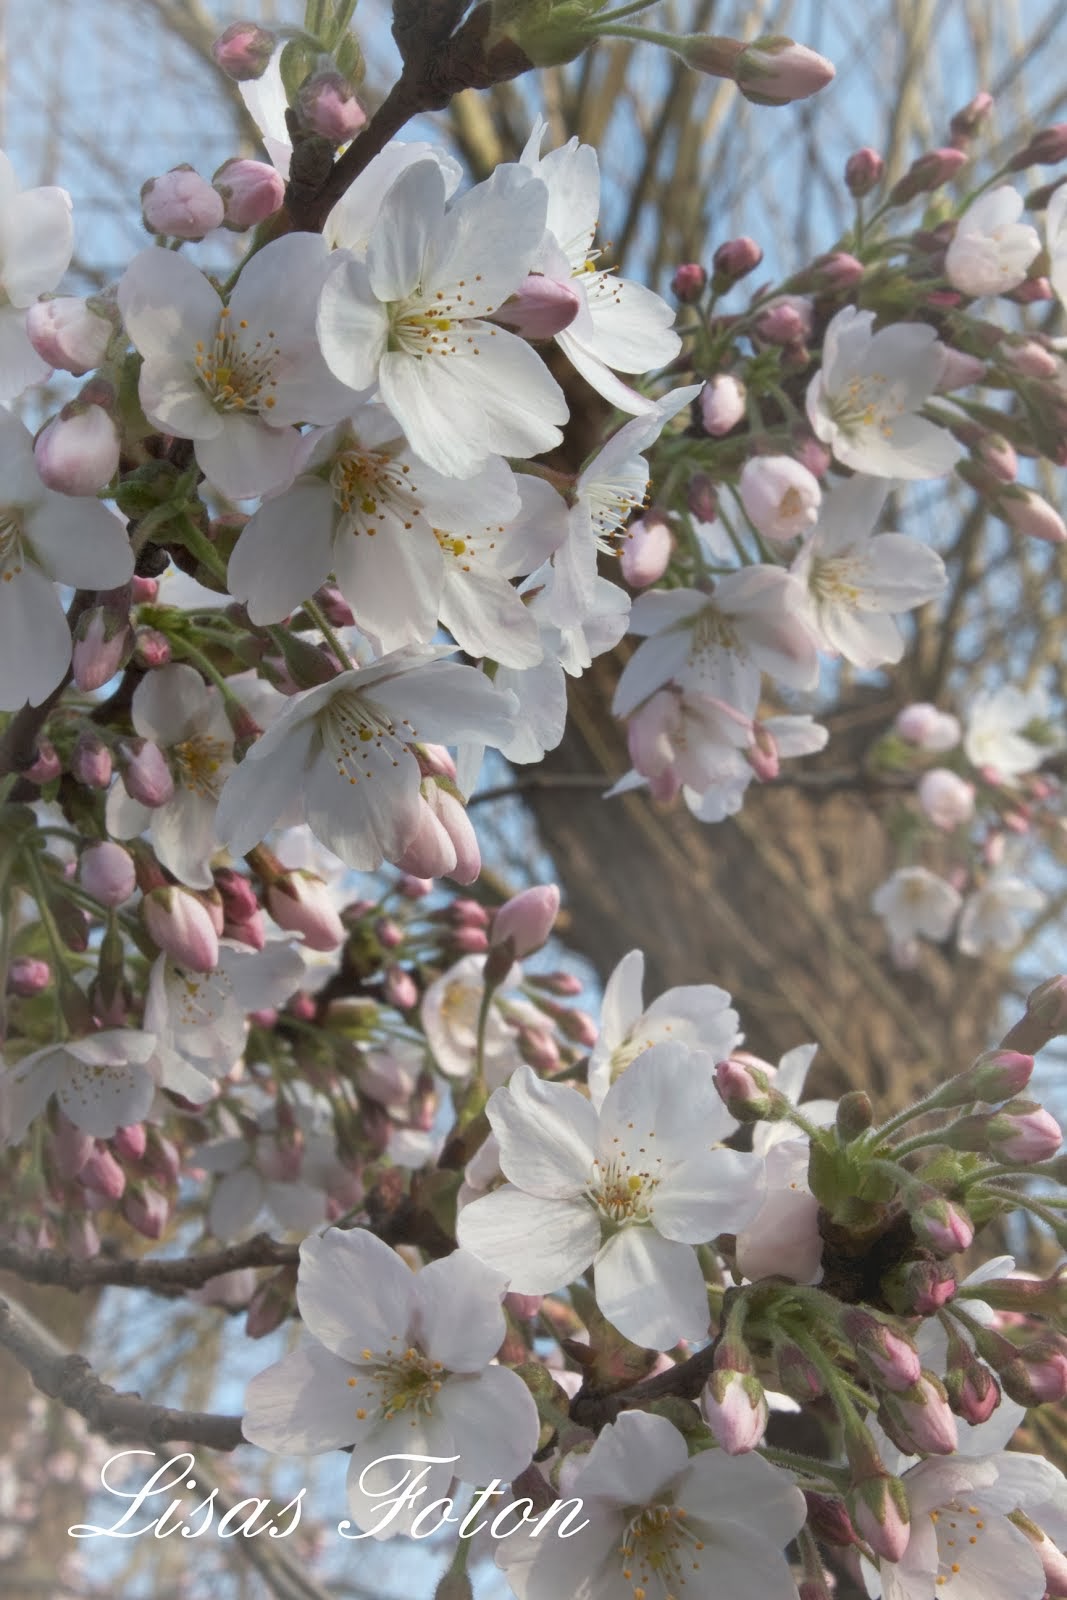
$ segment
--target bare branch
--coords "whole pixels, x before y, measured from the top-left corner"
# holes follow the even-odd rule
[[[96,1258],[85,1261],[49,1252],[24,1252],[9,1244],[0,1244],[0,1270],[12,1272],[25,1281],[77,1291],[105,1286],[141,1288],[166,1297],[178,1297],[224,1274],[244,1268],[291,1266],[298,1264],[298,1246],[278,1243],[261,1233],[250,1240],[209,1254],[158,1260]]]

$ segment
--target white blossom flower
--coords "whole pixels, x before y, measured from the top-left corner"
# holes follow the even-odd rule
[[[784,1553],[806,1518],[805,1499],[788,1474],[753,1452],[735,1456],[713,1447],[690,1457],[683,1435],[666,1418],[630,1410],[602,1430],[586,1457],[576,1456],[577,1470],[564,1474],[564,1494],[579,1498],[585,1525],[560,1538],[521,1531],[499,1542],[495,1556],[519,1600],[633,1600],[634,1595],[654,1600],[682,1594],[728,1596],[733,1600],[796,1600],[797,1590]]]
[[[1032,263],[1041,250],[1041,240],[1035,228],[1019,221],[1024,209],[1023,198],[1013,186],[1005,184],[987,191],[976,199],[961,216],[945,257],[945,276],[953,287],[967,295],[977,297],[1006,293],[1023,282]]]
[[[152,1106],[158,1084],[155,1062],[156,1041],[153,1035],[134,1029],[104,1030],[85,1038],[49,1045],[22,1058],[6,1077],[7,1143],[16,1143],[23,1138],[31,1122],[43,1111],[54,1094],[60,1110],[77,1127],[96,1138],[109,1138],[118,1128],[143,1121]]]
[[[519,161],[544,183],[548,194],[546,236],[532,269],[569,285],[579,295],[579,311],[568,327],[556,336],[556,342],[592,388],[620,410],[636,414],[652,409],[652,403],[617,378],[615,372],[640,374],[665,367],[677,355],[682,343],[673,328],[676,313],[661,297],[646,287],[597,268],[593,243],[600,206],[600,179],[596,150],[574,138],[564,146],[539,156],[547,125],[539,118]]]
[[[901,660],[905,642],[895,617],[941,595],[947,583],[944,564],[936,552],[912,537],[897,533],[872,533],[890,488],[886,481],[858,476],[834,488],[823,502],[817,525],[792,565],[792,571],[807,587],[809,623],[822,648],[865,670]]]
[[[707,1294],[694,1246],[743,1227],[758,1208],[762,1195],[761,1163],[757,1157],[728,1150],[719,1143],[723,1109],[713,1083],[713,1057],[682,1045],[658,1044],[641,1054],[611,1086],[598,1110],[568,1085],[542,1081],[525,1065],[491,1096],[486,1113],[500,1145],[500,1166],[509,1183],[464,1207],[458,1222],[460,1244],[507,1273],[516,1293],[545,1293],[570,1283],[593,1263],[597,1302],[604,1315],[632,1342],[666,1350],[683,1338],[704,1339],[708,1325]]]
[[[1022,942],[1024,929],[1021,913],[1040,911],[1047,902],[1047,896],[1040,890],[1002,866],[991,873],[987,879],[965,899],[960,915],[957,937],[958,948],[966,955],[978,956],[990,951],[1010,951]]]
[[[459,525],[473,516],[485,523],[507,523],[521,505],[513,474],[502,460],[491,458],[473,478],[461,482],[441,476],[414,456],[392,414],[383,406],[371,403],[313,441],[308,459],[287,491],[265,501],[244,528],[230,559],[228,577],[232,595],[246,604],[254,623],[278,622],[332,575],[362,628],[377,640],[383,652],[433,640],[444,582],[445,557],[435,529]]]
[[[335,375],[353,388],[363,390],[375,385],[420,458],[448,477],[472,477],[492,454],[526,456],[556,447],[562,438],[557,425],[568,417],[564,395],[538,356],[522,339],[484,321],[522,281],[544,233],[545,187],[523,169],[505,165],[446,209],[446,182],[436,161],[418,161],[404,170],[386,193],[363,263],[339,252],[321,295],[318,326],[323,353]]]
[[[365,1230],[331,1230],[302,1244],[296,1297],[308,1338],[297,1350],[254,1378],[248,1388],[243,1431],[249,1442],[282,1454],[318,1453],[353,1445],[347,1476],[348,1501],[354,1525],[378,1538],[409,1531],[420,1509],[418,1502],[387,1515],[385,1498],[399,1486],[398,1454],[445,1458],[428,1469],[424,1484],[426,1506],[446,1495],[454,1478],[469,1482],[514,1479],[528,1466],[538,1442],[539,1422],[533,1399],[518,1374],[491,1363],[507,1332],[501,1302],[507,1281],[463,1250],[413,1273],[390,1248]]]
[[[719,579],[712,594],[692,589],[645,592],[632,604],[630,631],[648,636],[628,661],[617,686],[613,704],[614,715],[626,717],[646,698],[672,680],[680,687],[726,702],[750,718],[758,708],[762,671],[792,688],[812,689],[819,680],[817,647],[806,618],[807,604],[804,588],[794,576],[771,565],[753,565]]]
[[[69,266],[73,248],[72,204],[69,194],[61,188],[48,186],[22,191],[7,155],[0,151],[0,356],[0,404],[7,405],[32,384],[44,381],[51,368],[35,351],[26,332],[26,311],[40,296],[55,289]]]
[[[215,814],[220,790],[233,768],[233,734],[217,687],[207,685],[194,667],[176,662],[150,672],[137,685],[131,705],[135,733],[156,743],[166,754],[174,781],[174,795],[166,804],[151,809],[130,796],[120,779],[113,785],[107,800],[107,828],[113,838],[127,840],[147,831],[160,863],[184,883],[196,888],[211,888],[210,859],[219,847],[215,831]]]
[[[872,908],[884,920],[891,942],[904,947],[919,935],[939,943],[947,938],[962,904],[962,899],[958,891],[944,879],[922,867],[909,867],[896,870],[875,892],[872,898]]]
[[[1036,769],[1064,743],[1052,726],[1050,704],[1046,691],[1039,685],[1025,692],[1009,684],[995,690],[979,692],[968,706],[964,742],[964,752],[974,766],[993,770],[1000,779],[1010,781]],[[1038,729],[1042,730],[1040,738],[1031,736]]]
[[[239,499],[269,493],[291,480],[302,443],[293,423],[334,423],[351,409],[354,397],[327,369],[315,335],[317,296],[330,265],[328,248],[320,235],[292,233],[269,243],[248,259],[226,305],[209,279],[184,256],[154,246],[136,256],[119,283],[118,300],[128,335],[144,359],[139,382],[140,402],[149,420],[163,432],[194,440],[197,463],[211,483],[229,497]]]
[[[418,740],[446,743],[469,739],[494,744],[512,733],[515,701],[476,670],[441,658],[451,652],[442,647],[411,648],[390,653],[367,667],[344,672],[324,684],[292,697],[272,726],[252,746],[223,789],[215,823],[220,837],[236,855],[248,851],[284,816],[288,822],[305,819],[315,835],[347,865],[358,870],[375,870],[384,859],[397,860],[414,838],[421,820],[420,769],[414,746]]]
[[[725,751],[714,780],[703,792],[683,787],[683,797],[690,811],[699,821],[717,823],[740,811],[748,785],[757,778],[755,769],[741,750]],[[810,714],[768,717],[760,723],[761,736],[772,741],[778,757],[792,758],[821,751],[828,743],[829,731],[815,721]]]
[[[601,1010],[600,1033],[589,1060],[588,1082],[593,1105],[601,1104],[612,1082],[652,1045],[665,1042],[689,1045],[708,1053],[715,1062],[726,1058],[739,1043],[738,1016],[726,991],[712,984],[671,987],[644,1008],[642,996],[645,965],[644,952],[633,949],[616,966],[605,985]],[[722,1106],[723,1115],[718,1125],[717,1136],[724,1139],[737,1125]]]
[[[6,411],[0,410],[0,711],[15,711],[27,702],[38,706],[59,685],[71,661],[71,636],[55,582],[96,591],[123,585],[133,573],[133,558],[123,521],[93,497],[72,497],[46,489],[35,467],[32,437],[22,423]]]
[[[665,425],[700,393],[699,384],[670,391],[640,416],[623,425],[584,466],[576,481],[566,537],[551,559],[554,572],[553,611],[560,626],[578,626],[593,606],[597,574],[597,552],[617,554],[617,546],[610,541],[624,529],[633,511],[645,502],[650,467],[643,453],[657,440]]]
[[[684,786],[701,794],[722,778],[724,768],[732,773],[739,760],[755,745],[755,734],[752,720],[729,705],[708,696],[670,686],[660,690],[628,716],[627,737],[634,770],[606,792],[610,797],[634,787],[637,774],[646,781],[653,796],[663,802],[673,799]]]
[[[281,1129],[277,1103],[264,1097],[250,1137],[227,1111],[220,1118],[221,1135],[198,1148],[195,1159],[198,1167],[216,1176],[207,1221],[212,1235],[227,1242],[248,1233],[266,1211],[280,1228],[305,1234],[328,1219],[330,1182],[339,1173],[332,1107],[325,1097],[297,1081],[286,1104],[288,1127]]]
[[[755,456],[745,463],[738,482],[738,493],[745,512],[759,533],[773,541],[787,541],[806,532],[818,520],[822,494],[818,480],[811,471],[800,462],[789,456]]]
[[[821,369],[807,389],[807,412],[814,432],[847,467],[877,477],[920,479],[946,475],[963,453],[963,446],[946,430],[918,415],[922,406],[936,390],[943,368],[943,349],[932,327],[914,323],[893,324],[873,333],[874,313],[849,306],[836,313],[825,333]]]
[[[467,1078],[473,1073],[476,1061],[477,1027],[484,991],[483,972],[486,956],[473,954],[463,956],[428,986],[421,1001],[420,1020],[437,1067],[448,1077]],[[517,1039],[518,1027],[523,1023],[540,1028],[544,1025],[544,1015],[529,1003],[503,993],[522,984],[522,968],[516,963],[507,975],[489,1009],[484,1036],[483,1065],[486,1082],[492,1089],[502,1084],[523,1061]]]
[[[753,1281],[772,1275],[784,1275],[799,1284],[817,1284],[822,1276],[823,1239],[818,1226],[819,1205],[808,1184],[811,1140],[785,1119],[777,1122],[762,1121],[753,1126],[753,1151],[765,1159],[766,1194],[758,1213],[737,1236],[737,1264],[743,1275]],[[776,1090],[801,1109],[808,1121],[818,1126],[831,1126],[835,1120],[838,1102],[829,1099],[801,1100],[804,1084],[818,1046],[807,1043],[784,1053],[776,1068],[763,1061],[758,1062]]]
[[[323,236],[331,250],[345,250],[358,260],[365,260],[369,244],[386,195],[398,177],[416,162],[430,161],[436,164],[442,176],[446,200],[451,199],[463,178],[463,169],[459,162],[438,146],[422,141],[394,141],[387,144],[356,177],[328,215],[323,226]]]

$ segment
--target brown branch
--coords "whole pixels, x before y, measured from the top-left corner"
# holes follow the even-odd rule
[[[713,1340],[700,1351],[672,1368],[625,1389],[609,1392],[581,1390],[571,1402],[570,1417],[581,1426],[596,1429],[614,1421],[622,1411],[631,1407],[640,1407],[653,1400],[671,1396],[694,1400],[699,1397],[713,1369],[718,1340]]]
[[[180,1411],[146,1402],[138,1394],[118,1392],[98,1378],[86,1358],[66,1352],[18,1306],[0,1298],[0,1346],[7,1349],[27,1372],[38,1389],[81,1414],[91,1429],[108,1437],[144,1441],[154,1446],[173,1441],[200,1444],[216,1450],[231,1451],[243,1442],[240,1417],[200,1412]]]
[[[264,1233],[245,1242],[203,1255],[157,1260],[98,1258],[84,1261],[50,1252],[24,1252],[9,1244],[0,1244],[0,1271],[10,1271],[25,1281],[77,1291],[105,1286],[141,1288],[166,1297],[177,1297],[224,1274],[244,1268],[291,1266],[298,1264],[298,1246],[278,1243]]]

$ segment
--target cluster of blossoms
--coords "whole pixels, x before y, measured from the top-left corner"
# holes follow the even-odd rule
[[[60,189],[23,190],[0,157],[0,949],[0,1242],[4,1267],[106,1268],[116,1214],[149,1241],[196,1232],[200,1303],[242,1311],[251,1338],[301,1317],[304,1341],[250,1384],[243,1436],[280,1454],[348,1450],[349,1535],[424,1534],[457,1480],[506,1501],[490,1535],[519,1600],[738,1592],[815,1600],[836,1563],[898,1599],[1067,1596],[1063,1475],[1035,1455],[1005,1450],[1026,1410],[1067,1398],[1064,1278],[1028,1279],[1001,1257],[965,1277],[960,1260],[981,1229],[1022,1210],[1067,1245],[1063,1216],[1061,1130],[1026,1091],[1036,1050],[1067,1028],[1065,979],[1043,986],[1001,1047],[880,1126],[865,1093],[802,1101],[813,1045],[769,1065],[746,1052],[729,994],[708,983],[643,1000],[643,957],[631,953],[609,980],[598,1022],[576,1005],[584,985],[545,952],[561,903],[553,884],[504,897],[485,883],[469,805],[487,749],[513,764],[535,763],[563,739],[568,685],[630,632],[640,639],[616,685],[634,769],[618,781],[717,822],[739,810],[748,784],[827,744],[815,699],[822,656],[867,674],[903,659],[906,615],[942,596],[947,565],[926,542],[883,526],[898,482],[959,476],[1020,533],[1067,540],[1056,512],[1017,478],[1020,453],[1060,462],[1067,381],[1053,342],[979,321],[970,302],[995,295],[1029,302],[1067,291],[1067,188],[1045,196],[1049,282],[1034,276],[1042,245],[1011,185],[988,186],[959,218],[917,235],[903,263],[883,219],[960,170],[964,148],[924,156],[867,216],[881,162],[867,150],[848,163],[858,220],[838,249],[736,314],[715,307],[761,260],[746,238],[674,277],[685,313],[599,264],[597,154],[576,139],[551,150],[538,123],[518,159],[464,190],[458,165],[431,144],[392,141],[349,169],[365,121],[350,5],[313,0],[305,37],[234,25],[215,48],[261,128],[270,162],[226,161],[210,182],[185,166],[148,181],[140,201],[151,244],[98,296],[56,294],[73,255],[72,204]],[[906,796],[909,860],[874,897],[902,965],[953,927],[965,954],[1010,947],[1040,896],[1019,876],[1011,841],[1059,827],[1046,705],[1009,686],[970,704],[964,726],[931,704],[907,707],[870,759]],[[833,76],[828,63],[786,40],[688,39],[620,25],[585,5],[579,17],[518,19],[513,43],[527,64],[564,59],[600,34],[646,38],[765,104],[805,97]],[[783,1452],[765,1436],[772,1413],[803,1408],[826,1428],[823,1457]],[[313,225],[297,226],[311,169],[351,178]],[[87,381],[33,436],[27,426],[52,371]],[[537,1536],[530,1516],[579,1501],[585,1520],[569,1539]],[[568,464],[566,427],[577,404],[601,420],[588,458]],[[256,229],[228,278],[196,265],[227,237]],[[1063,159],[1067,142],[1050,137],[1017,162]],[[407,1454],[428,1470],[406,1487],[388,1462]],[[961,392],[983,385],[1009,396],[1003,409]]]

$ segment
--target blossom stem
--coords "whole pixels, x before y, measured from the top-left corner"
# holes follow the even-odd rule
[[[351,668],[351,657],[319,607],[312,599],[306,599],[302,605],[302,609],[315,626],[320,631],[343,670]]]
[[[226,566],[214,545],[195,525],[190,516],[183,513],[177,520],[177,535],[186,549],[221,582],[225,583],[227,579]]]
[[[763,1445],[758,1448],[758,1453],[769,1461],[788,1470],[797,1472],[832,1485],[835,1489],[847,1486],[850,1476],[847,1468],[836,1468],[817,1458],[787,1449]]]
[[[598,26],[604,24],[620,21],[629,16],[637,14],[650,8],[657,0],[631,0],[631,3],[621,6],[614,11],[601,14],[597,18]]]

